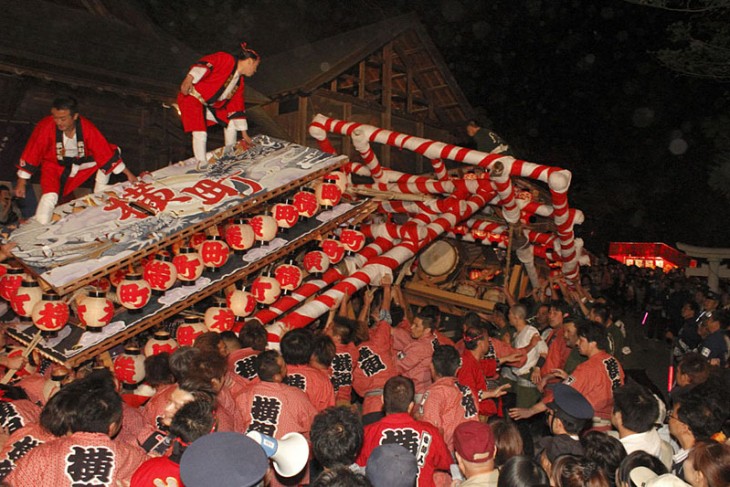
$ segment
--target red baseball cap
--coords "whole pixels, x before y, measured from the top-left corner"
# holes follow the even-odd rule
[[[470,421],[461,424],[454,430],[453,440],[455,451],[466,461],[477,463],[482,463],[492,459],[495,452],[495,439],[491,428],[488,424],[476,421]]]

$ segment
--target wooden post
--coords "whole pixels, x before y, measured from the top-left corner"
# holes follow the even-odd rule
[[[393,46],[392,42],[385,45],[383,49],[383,64],[381,80],[383,89],[382,91],[381,102],[385,110],[382,117],[382,126],[392,131],[392,77],[393,71],[392,67],[393,61]],[[389,145],[382,145],[381,163],[385,168],[390,168],[390,161],[391,149]]]
[[[296,132],[296,142],[301,145],[306,146],[307,132],[309,117],[307,112],[308,108],[308,99],[306,96],[300,95],[298,99],[298,116]]]

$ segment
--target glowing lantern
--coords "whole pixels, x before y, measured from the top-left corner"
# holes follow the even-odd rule
[[[128,274],[128,270],[125,268],[119,269],[113,272],[109,275],[109,279],[111,286],[116,288],[126,276]]]
[[[172,258],[169,254],[157,253],[154,258],[146,263],[143,269],[143,278],[150,286],[152,290],[152,294],[157,296],[161,295],[175,284],[177,277],[177,270],[175,266],[172,262]]]
[[[207,235],[203,232],[198,232],[189,237],[188,245],[196,250],[200,251],[200,246],[206,241]]]
[[[319,205],[325,208],[331,208],[335,206],[339,203],[342,196],[342,192],[339,186],[334,179],[325,178],[323,181],[315,185],[315,195]]]
[[[100,332],[103,327],[109,324],[113,316],[114,310],[114,304],[106,297],[106,293],[102,291],[90,291],[87,296],[82,297],[79,301],[77,311],[78,317],[82,325],[85,325],[87,331],[92,332]]]
[[[128,274],[122,282],[117,287],[117,295],[121,305],[128,309],[132,313],[138,312],[149,302],[151,295],[151,286],[144,280],[140,274]]]
[[[300,218],[305,219],[305,220],[313,217],[319,211],[319,204],[313,188],[306,187],[294,194],[292,203],[298,210]]]
[[[266,305],[274,303],[279,297],[281,293],[281,287],[279,283],[275,278],[268,275],[259,276],[252,282],[251,291],[258,303]]]
[[[242,253],[246,250],[250,249],[255,243],[255,236],[253,228],[249,225],[245,219],[238,219],[226,227],[225,234],[225,239],[229,246],[233,249],[235,253]]]
[[[251,314],[256,309],[256,300],[253,295],[253,294],[245,290],[245,286],[239,284],[236,289],[226,295],[226,300],[228,308],[230,308],[236,317],[245,317]]]
[[[364,247],[366,240],[364,233],[354,228],[347,228],[342,230],[340,236],[340,240],[350,255],[358,252]]]
[[[343,193],[346,191],[348,183],[346,174],[341,171],[333,171],[325,176],[325,180],[328,180],[335,183],[340,188],[340,192]]]
[[[204,266],[201,258],[196,250],[190,247],[184,247],[180,249],[180,253],[173,258],[173,263],[177,271],[177,278],[185,285],[194,285],[195,281],[203,274]]]
[[[29,277],[24,272],[22,268],[11,267],[7,271],[0,279],[0,297],[4,298],[5,300],[10,301],[20,287],[24,280],[29,280]]]
[[[124,352],[114,359],[114,376],[128,389],[142,382],[145,376],[144,361],[144,357],[141,353],[140,349],[136,347],[125,347]]]
[[[262,246],[264,242],[268,242],[274,239],[277,233],[278,228],[275,219],[269,215],[257,215],[250,219],[249,223],[253,229],[256,239]]]
[[[321,251],[310,251],[303,257],[303,265],[308,274],[322,274],[330,267],[330,261],[327,255]]]
[[[321,250],[326,254],[329,259],[331,264],[336,264],[340,262],[344,257],[345,253],[345,248],[343,244],[338,240],[330,237],[322,241],[321,246]]]
[[[44,332],[44,336],[52,337],[67,324],[69,317],[69,309],[67,303],[61,300],[60,295],[49,293],[43,293],[41,300],[35,304],[31,315],[33,322],[38,329]]]
[[[230,250],[228,246],[219,235],[208,236],[207,240],[202,244],[199,250],[203,264],[209,270],[213,272],[218,272],[222,266],[226,264],[230,253]]]
[[[42,292],[38,283],[34,281],[23,281],[15,294],[10,298],[10,304],[14,312],[21,317],[28,319],[30,318],[34,307],[42,298]]]
[[[162,353],[172,353],[179,348],[177,342],[171,337],[169,332],[162,330],[157,330],[153,335],[146,343],[143,350],[145,358]]]
[[[26,364],[23,368],[19,369],[15,374],[14,378],[19,378],[29,376],[35,374],[37,370],[37,364],[31,360],[34,355],[30,355]],[[8,358],[12,358],[19,357],[23,355],[25,349],[21,347],[11,347],[8,349],[7,356]]]
[[[285,203],[279,203],[272,206],[272,214],[279,229],[285,231],[294,226],[298,222],[299,214],[297,207],[295,206],[287,199]]]
[[[206,311],[204,317],[205,324],[208,330],[212,332],[221,333],[225,331],[229,331],[233,328],[235,316],[232,310],[228,308],[224,300],[216,300],[216,303],[209,307]]]
[[[284,292],[284,294],[288,294],[300,286],[303,279],[303,271],[291,262],[286,264],[282,264],[276,267],[274,271],[274,277],[279,283],[281,288]]]
[[[208,331],[201,318],[194,316],[185,316],[183,323],[178,326],[176,334],[176,339],[180,347],[181,346],[192,346],[196,338]]]

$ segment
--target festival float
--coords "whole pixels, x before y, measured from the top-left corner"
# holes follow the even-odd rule
[[[487,312],[493,308],[497,280],[519,295],[538,284],[539,274],[560,271],[571,281],[579,278],[579,266],[588,262],[572,229],[584,219],[582,213],[567,204],[571,175],[566,169],[524,161],[502,153],[486,153],[371,126],[316,115],[308,131],[318,143],[318,150],[259,134],[251,143],[216,150],[204,168],[191,159],[141,176],[136,183],[123,182],[57,207],[51,224],[43,225],[31,220],[10,234],[17,263],[0,281],[0,295],[11,302],[19,291],[35,308],[28,312],[17,300],[14,309],[24,310],[6,332],[25,346],[35,346],[44,357],[71,368],[124,344],[145,349],[145,343],[189,345],[202,332],[228,330],[245,317],[255,317],[268,327],[270,341],[275,343],[286,329],[306,326],[328,312],[344,297],[368,285],[378,285],[383,275],[395,273],[414,303],[432,302]],[[386,144],[430,159],[434,173],[422,176],[388,169],[380,164],[370,144]],[[350,136],[358,162],[336,154],[329,138]],[[207,300],[213,303],[203,312],[195,306]],[[149,337],[165,325],[168,332]]]

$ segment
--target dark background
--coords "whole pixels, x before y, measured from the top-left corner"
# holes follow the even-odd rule
[[[158,25],[200,53],[234,49],[242,39],[265,56],[414,10],[428,30],[470,102],[493,129],[509,141],[518,157],[572,170],[573,180],[570,192],[571,205],[584,211],[587,220],[575,230],[595,253],[606,253],[608,241],[662,241],[673,245],[678,241],[696,245],[730,247],[730,164],[722,165],[729,157],[728,77],[697,64],[698,42],[724,41],[729,11],[724,8],[690,12],[649,7],[625,1],[537,0],[350,1],[316,0],[284,1],[186,0],[136,0]],[[681,37],[683,33],[695,36],[690,43]],[[707,0],[699,4],[725,4]]]

